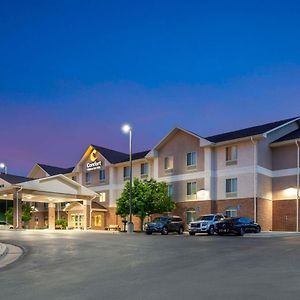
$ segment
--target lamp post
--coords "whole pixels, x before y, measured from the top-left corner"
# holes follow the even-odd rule
[[[130,125],[126,124],[122,126],[122,131],[126,134],[130,133],[129,134],[129,154],[130,172],[130,177],[129,196],[129,221],[127,227],[127,232],[129,233],[133,233],[134,229],[134,225],[132,221],[132,129]]]
[[[4,173],[7,174],[7,165],[4,163],[0,163],[0,168],[3,169],[4,169]],[[6,202],[6,208],[5,212],[7,212],[7,198],[5,204]],[[7,215],[6,218],[6,224],[8,220],[7,219]]]
[[[3,169],[4,169],[4,173],[7,174],[7,165],[4,163],[0,163],[0,168]]]

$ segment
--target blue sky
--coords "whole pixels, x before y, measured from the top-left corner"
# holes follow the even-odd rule
[[[173,126],[180,126],[196,132],[203,136],[300,115],[300,3],[296,1],[38,1],[11,1],[0,2],[0,101],[1,123],[0,161],[5,161],[12,173],[26,174],[35,162],[66,166],[74,165],[90,143],[127,151],[127,137],[120,132],[121,123],[130,122],[134,128],[134,147],[136,151],[153,147]]]

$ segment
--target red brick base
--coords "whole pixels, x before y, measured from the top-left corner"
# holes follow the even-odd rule
[[[277,200],[273,201],[273,230],[276,231],[296,231],[296,200]]]

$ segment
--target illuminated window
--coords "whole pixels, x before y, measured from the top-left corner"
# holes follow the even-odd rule
[[[190,152],[188,153],[187,154],[186,159],[186,163],[188,167],[196,166],[197,162],[197,156],[196,152]]]
[[[142,163],[141,166],[141,176],[143,177],[147,177],[148,175],[149,170],[149,166],[148,163]]]
[[[197,195],[196,190],[197,186],[196,182],[188,182],[187,185],[187,199],[189,200],[193,200],[197,199]]]
[[[99,192],[99,202],[105,202],[106,200],[106,193],[105,192],[101,192],[100,194]]]
[[[167,157],[165,157],[164,160],[164,168],[166,171],[170,171],[173,170],[173,157],[169,156]]]
[[[237,150],[237,146],[229,146],[231,147],[226,147],[226,165],[232,165],[237,164],[237,155],[238,157]]]
[[[103,169],[99,170],[99,181],[101,182],[105,181],[105,170],[101,170]]]
[[[94,226],[101,227],[102,225],[102,216],[100,213],[99,215],[95,215],[94,220]]]

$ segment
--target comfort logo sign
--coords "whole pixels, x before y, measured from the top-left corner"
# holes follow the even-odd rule
[[[91,162],[87,163],[86,168],[87,171],[93,171],[91,170],[101,169],[102,167],[102,161],[98,161],[97,158],[97,151],[95,150],[93,150],[90,155],[90,158]]]

